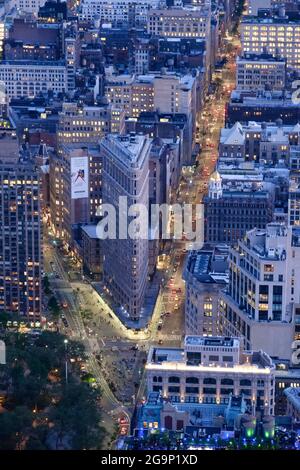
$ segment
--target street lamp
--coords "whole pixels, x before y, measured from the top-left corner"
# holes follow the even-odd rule
[[[67,351],[68,339],[64,339],[65,351],[65,376],[66,384],[68,384],[68,368]]]

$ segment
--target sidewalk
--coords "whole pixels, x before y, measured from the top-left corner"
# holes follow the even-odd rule
[[[100,283],[92,283],[93,286],[97,292],[110,307],[118,317],[123,324],[128,328],[137,330],[146,329],[152,317],[155,307],[158,296],[162,278],[162,273],[157,271],[154,276],[153,281],[149,282],[147,287],[144,305],[140,319],[136,321],[131,320],[124,312],[121,307],[117,306],[107,294],[103,289],[103,285]]]

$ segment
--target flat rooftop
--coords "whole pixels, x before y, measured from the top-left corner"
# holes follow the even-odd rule
[[[258,54],[245,52],[243,56],[238,56],[237,59],[237,63],[260,62],[264,63],[265,62],[270,63],[268,62],[275,63],[281,63],[283,64],[287,61],[283,58],[279,57],[274,57],[273,55],[269,54]]]
[[[131,164],[131,166],[135,166],[139,165],[139,162],[143,162],[145,157],[148,146],[150,146],[151,141],[148,137],[143,134],[137,134],[133,132],[126,135],[121,135],[109,134],[103,139],[102,144],[111,152],[125,165],[127,159],[127,164]]]
[[[26,67],[30,66],[47,67],[65,67],[65,61],[63,60],[54,61],[50,60],[46,61],[42,60],[31,60],[26,59],[22,60],[7,60],[1,61],[0,65],[1,67],[6,66],[15,66],[22,67],[26,66]]]
[[[282,18],[276,16],[264,18],[266,17],[250,16],[244,16],[242,20],[241,24],[257,24],[255,23],[264,24],[276,24],[280,25],[284,24],[288,25],[292,24],[293,25],[298,25],[300,24],[300,20],[296,19],[292,20],[286,17]]]
[[[218,347],[239,347],[239,340],[235,338],[229,337],[204,337],[191,335],[185,337],[185,345],[190,345]]]
[[[196,251],[191,251],[188,257],[186,267],[188,273],[192,274],[194,278],[200,282],[207,283],[211,283],[226,284],[228,281],[228,264],[227,260],[228,258],[229,248],[227,247],[219,248],[215,247],[210,249],[206,248]]]
[[[247,356],[251,361],[245,361],[239,364],[235,364],[231,366],[227,364],[226,366],[216,365],[189,364],[185,352],[183,348],[179,349],[154,347],[150,349],[146,366],[146,370],[160,371],[189,372],[213,372],[232,374],[254,374],[258,373],[268,375],[275,368],[270,358],[265,356],[260,352],[254,352]]]

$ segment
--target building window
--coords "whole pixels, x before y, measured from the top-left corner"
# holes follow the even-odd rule
[[[180,377],[176,376],[170,376],[168,380],[169,383],[180,383]]]
[[[203,383],[204,384],[216,384],[216,379],[212,378],[204,378]]]
[[[221,385],[233,385],[234,383],[235,382],[231,379],[227,378],[223,379],[221,379]]]
[[[187,394],[199,394],[199,388],[197,387],[186,387],[186,389],[185,390]]]
[[[251,380],[247,379],[241,379],[240,382],[240,386],[251,386]]]
[[[189,384],[197,384],[199,383],[199,379],[195,377],[187,377],[186,379],[186,383]]]

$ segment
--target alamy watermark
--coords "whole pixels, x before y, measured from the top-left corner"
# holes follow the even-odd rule
[[[300,340],[296,340],[292,342],[291,350],[292,349],[291,361],[293,365],[299,365],[300,363]]]
[[[2,105],[6,104],[7,101],[6,96],[6,89],[5,82],[1,80],[0,81],[0,105]]]
[[[291,98],[294,105],[295,104],[300,104],[300,80],[296,80],[292,82],[292,90],[293,90]]]
[[[204,237],[203,204],[152,204],[149,206],[142,204],[128,204],[128,198],[125,196],[120,196],[117,205],[105,203],[97,209],[97,214],[103,218],[98,222],[96,231],[98,239],[122,240],[126,239],[159,240],[183,240],[189,242],[191,245],[190,249],[202,248]]]

